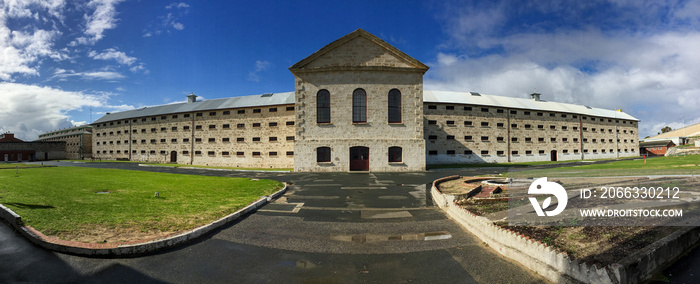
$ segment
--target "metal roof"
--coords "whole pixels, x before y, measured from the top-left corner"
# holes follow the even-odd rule
[[[670,143],[672,143],[672,140],[656,140],[654,141],[647,141],[641,142],[639,143],[640,147],[644,147],[661,146],[666,146]]]
[[[456,92],[424,90],[424,103],[452,103],[534,110],[561,112],[592,116],[639,121],[639,119],[623,112],[573,104],[554,102],[543,100],[526,99],[491,95],[486,95],[473,92]],[[191,103],[180,103],[170,104],[112,113],[96,120],[93,124],[131,118],[163,115],[167,114],[249,107],[295,104],[294,92],[287,92],[283,93],[268,93],[256,95],[198,101]]]
[[[285,93],[269,93],[258,95],[244,96],[228,98],[216,99],[201,101],[197,101],[190,103],[178,103],[149,107],[145,107],[133,110],[112,113],[104,116],[91,123],[96,124],[111,121],[140,117],[155,116],[167,114],[191,112],[224,109],[263,106],[281,105],[288,104],[294,104],[294,92],[287,92]]]
[[[639,119],[623,112],[592,107],[587,106],[541,100],[528,99],[489,95],[480,94],[472,92],[460,92],[438,91],[424,90],[424,103],[448,103],[467,104],[499,107],[560,112],[600,117],[632,120],[639,121]]]

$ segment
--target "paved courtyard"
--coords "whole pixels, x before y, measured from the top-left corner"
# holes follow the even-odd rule
[[[422,173],[334,173],[330,174],[274,173],[259,173],[140,167],[127,163],[102,163],[98,164],[73,164],[77,166],[103,167],[218,176],[245,176],[274,179],[291,183],[288,193],[243,219],[185,245],[145,256],[129,258],[92,258],[53,253],[34,246],[3,223],[0,227],[0,283],[29,282],[55,283],[76,282],[228,283],[232,282],[247,283],[372,283],[512,283],[543,282],[541,278],[519,265],[504,259],[450,219],[438,208],[433,205],[427,192],[430,182],[436,178],[454,174],[483,174],[493,170],[434,171]]]

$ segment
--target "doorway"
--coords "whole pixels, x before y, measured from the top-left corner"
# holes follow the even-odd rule
[[[170,156],[170,163],[177,163],[177,152],[175,151],[171,151]]]
[[[551,161],[557,161],[557,152],[556,150],[552,150],[551,153]]]
[[[355,146],[350,148],[350,171],[369,171],[369,147]]]

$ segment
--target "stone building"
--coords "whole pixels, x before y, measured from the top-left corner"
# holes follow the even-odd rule
[[[93,153],[97,158],[203,165],[266,168],[293,168],[297,171],[421,171],[429,164],[513,162],[608,158],[638,155],[637,119],[623,112],[542,100],[539,94],[532,94],[530,99],[493,96],[470,92],[423,91],[423,74],[428,70],[427,66],[364,30],[358,30],[331,43],[289,68],[295,78],[294,92],[258,95],[201,101],[191,94],[187,103],[172,104],[108,114],[94,122]]]
[[[65,159],[65,142],[61,141],[42,141],[28,142],[15,138],[13,133],[6,133],[1,135],[0,136],[0,161],[5,162],[39,161],[58,159]]]
[[[83,125],[49,132],[39,135],[39,138],[35,141],[64,141],[66,146],[65,153],[67,159],[89,159],[92,155],[92,126],[88,125]]]

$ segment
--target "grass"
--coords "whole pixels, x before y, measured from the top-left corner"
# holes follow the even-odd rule
[[[624,176],[647,175],[668,175],[691,174],[700,174],[700,155],[688,155],[684,156],[648,158],[645,163],[643,159],[637,160],[629,160],[615,161],[608,163],[594,164],[550,169],[546,169],[519,171],[513,171],[509,172],[509,176],[516,177],[547,176],[564,177],[576,177],[589,176],[593,177],[600,176]]]
[[[19,169],[25,168],[40,167],[44,167],[44,166],[37,164],[33,164],[13,163],[0,163],[0,169],[12,169],[21,168]]]
[[[193,228],[213,221],[244,207],[261,197],[272,193],[284,187],[280,182],[269,180],[253,180],[246,178],[232,178],[199,176],[110,169],[100,169],[76,167],[54,167],[19,170],[19,177],[15,176],[15,171],[0,171],[0,202],[20,215],[25,223],[48,235],[76,235],[81,230],[126,228],[144,231],[176,232]],[[159,192],[159,197],[154,197],[155,191]]]
[[[508,163],[481,163],[459,164],[444,164],[428,165],[427,168],[429,169],[462,168],[471,168],[494,167],[505,167],[522,168],[526,167],[542,165],[561,164],[570,163],[581,162],[581,160],[567,160],[565,161],[542,161],[530,162]],[[604,159],[584,160],[588,162],[593,161],[619,160],[614,158],[612,159]],[[640,157],[631,157],[629,158],[619,158],[623,160],[639,158]]]
[[[294,169],[286,168],[256,168],[234,167],[227,167],[215,166],[197,165],[175,164],[153,163],[143,163],[141,164],[150,165],[160,166],[177,167],[182,167],[205,168],[225,169],[242,170],[246,170],[267,171],[291,171]]]

